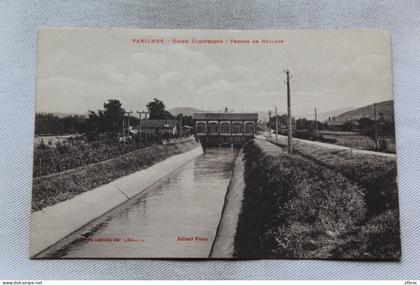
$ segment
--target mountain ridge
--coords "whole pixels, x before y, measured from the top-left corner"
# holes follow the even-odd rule
[[[376,113],[377,119],[382,119],[386,121],[394,121],[394,100],[388,100],[372,104],[367,105],[356,109],[345,112],[339,115],[334,117],[334,120],[339,121],[346,121],[357,120],[364,117],[374,119],[374,109],[373,105],[375,104]]]

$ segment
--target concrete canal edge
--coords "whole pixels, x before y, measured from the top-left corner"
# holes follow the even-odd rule
[[[149,147],[135,150],[114,158],[73,168],[65,171],[39,177],[33,178],[32,195],[32,208],[33,212],[41,210],[47,207],[72,198],[83,193],[107,184],[117,179],[147,168],[158,162],[174,155],[186,152],[199,145],[191,135],[190,137],[174,139],[162,145],[156,144]]]
[[[232,176],[226,193],[224,206],[223,207],[221,217],[216,234],[209,256],[209,258],[232,258],[234,254],[234,244],[238,221],[241,210],[245,186],[244,173],[244,156],[243,149],[241,149],[235,161]]]
[[[75,231],[104,214],[117,207],[131,198],[139,194],[158,181],[175,171],[180,167],[203,154],[202,146],[197,142],[193,148],[183,153],[174,155],[156,163],[148,168],[140,170],[129,175],[117,179],[109,183],[78,195],[70,199],[42,209],[31,214],[30,256],[32,259],[40,253]]]

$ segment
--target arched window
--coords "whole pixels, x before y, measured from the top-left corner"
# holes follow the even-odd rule
[[[254,127],[253,123],[246,123],[245,128],[247,134],[254,134]]]
[[[242,123],[233,123],[232,126],[232,133],[236,134],[241,133],[242,133]]]
[[[218,124],[216,123],[209,123],[208,125],[209,133],[215,134],[218,133]]]
[[[205,124],[203,123],[197,123],[196,128],[197,126],[197,128],[196,132],[199,133],[205,133]]]
[[[221,133],[228,134],[226,133],[230,133],[230,127],[229,123],[222,123],[220,129],[221,127]]]

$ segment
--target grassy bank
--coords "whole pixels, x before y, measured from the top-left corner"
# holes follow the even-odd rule
[[[350,158],[339,152],[319,149],[314,150],[311,146],[302,146],[296,154],[290,156],[280,147],[265,141],[257,140],[244,145],[245,160],[245,176],[246,188],[235,241],[235,256],[243,258],[263,257],[268,258],[348,258],[352,259],[363,258],[382,258],[391,259],[398,258],[400,254],[398,216],[398,204],[396,200],[396,184],[394,193],[384,194],[392,191],[392,187],[384,190],[395,178],[390,172],[388,160],[374,161],[357,157]]]
[[[397,210],[395,214],[398,214],[398,205],[397,168],[395,158],[380,156],[354,153],[350,150],[333,150],[318,146],[297,141],[293,146],[293,152],[319,165],[340,173],[352,181],[358,184],[362,189],[366,198],[368,214],[369,218],[390,210]],[[287,141],[283,140],[277,141],[271,140],[271,142],[286,150]]]
[[[89,143],[74,141],[76,142],[63,144],[59,143],[54,146],[50,146],[42,144],[35,147],[34,152],[33,177],[35,178],[61,172],[86,165],[112,159],[136,150],[138,147],[134,142],[126,143],[111,141],[101,141]]]
[[[139,149],[138,139],[129,139],[124,142],[119,141],[114,138],[105,138],[95,141],[89,141],[82,136],[53,137],[53,142],[47,139],[45,144],[43,138],[35,138],[34,156],[33,165],[33,177],[36,178],[43,176],[68,170],[90,164],[112,159]],[[164,140],[173,139],[173,135],[167,134],[163,135],[155,134],[148,134],[147,145],[164,144]],[[143,136],[142,143],[142,147],[146,147],[146,142]],[[184,140],[188,138],[184,137],[179,139]]]
[[[192,139],[191,140],[175,144],[161,145],[155,145],[151,147],[134,151],[119,157],[105,161],[80,167],[63,172],[37,178],[33,179],[32,206],[33,211],[41,210],[43,208],[74,197],[79,194],[108,183],[116,179],[146,168],[173,155],[182,153],[190,150],[199,145]]]

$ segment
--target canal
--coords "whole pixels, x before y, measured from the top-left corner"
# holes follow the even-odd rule
[[[226,192],[232,172],[234,160],[238,153],[238,149],[228,148],[209,148],[206,153],[186,164],[130,200],[72,234],[41,255],[45,257],[78,258],[171,258],[208,258],[222,211]]]

